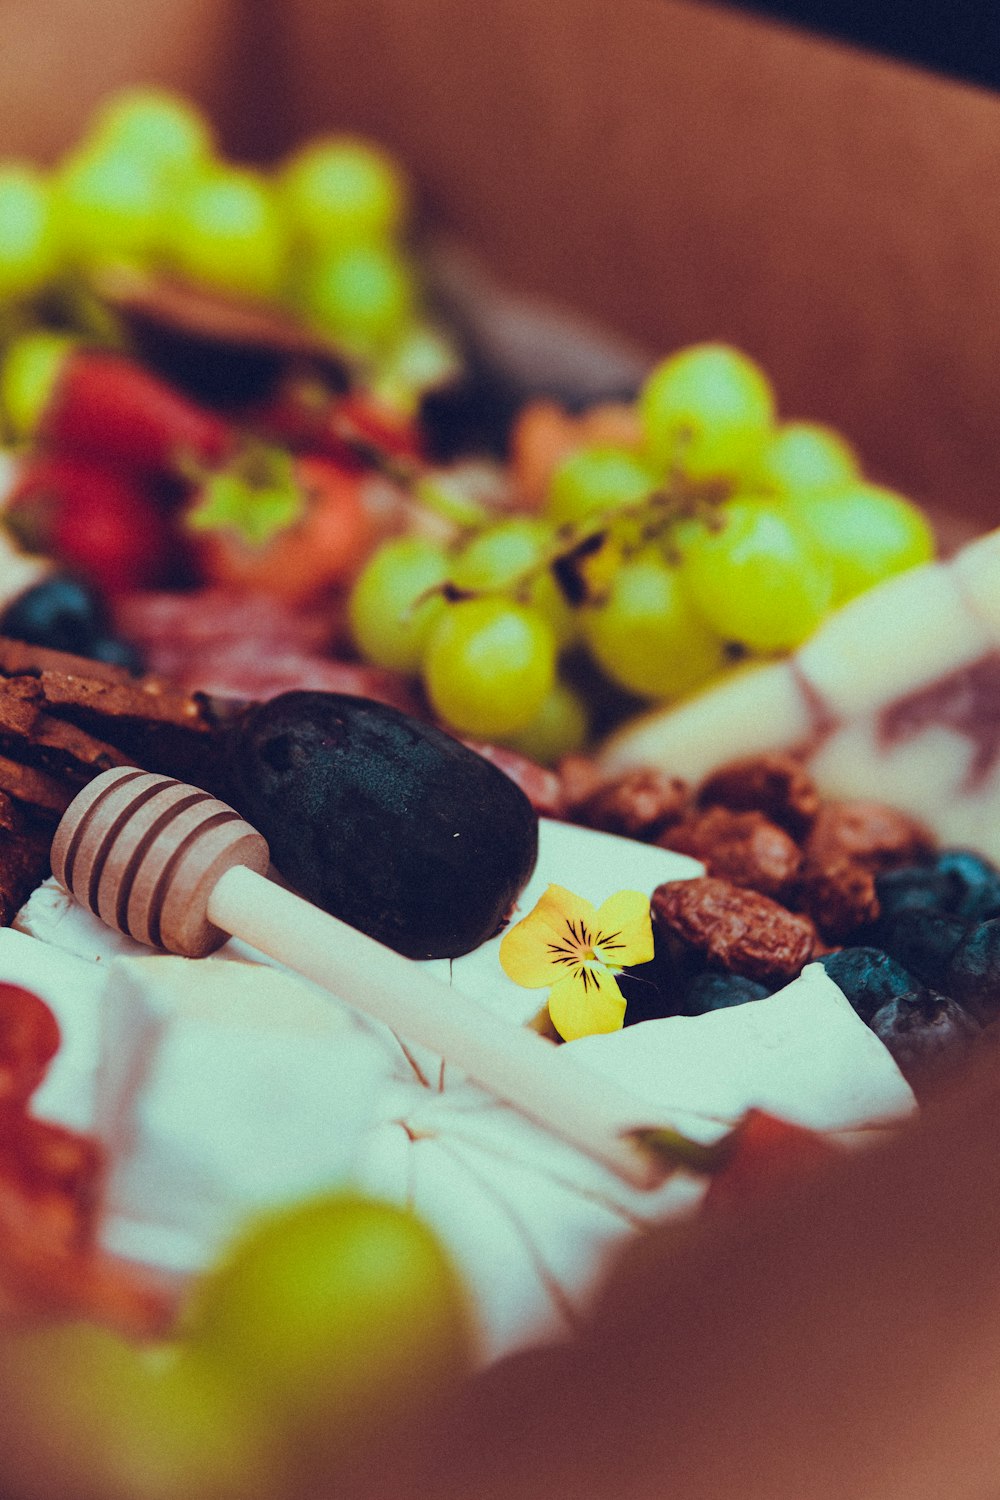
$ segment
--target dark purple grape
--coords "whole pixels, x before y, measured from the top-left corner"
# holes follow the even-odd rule
[[[980,1024],[951,997],[925,991],[895,997],[877,1011],[868,1024],[890,1052],[903,1075],[918,1094],[921,1089],[960,1063],[980,1032]]]
[[[754,1001],[765,997],[772,992],[767,986],[753,979],[737,974],[704,971],[692,979],[683,992],[682,1003],[683,1014],[691,1016],[701,1015]]]
[[[934,866],[935,871],[943,875],[953,884],[954,892],[949,910],[955,915],[971,922],[979,922],[1000,916],[1000,871],[993,863],[974,851],[962,848],[953,848],[940,851]]]
[[[886,1003],[902,995],[921,991],[922,987],[899,961],[879,948],[867,946],[845,948],[820,958],[820,962],[829,976],[844,993],[860,1018],[866,1022]]]
[[[1000,918],[994,918],[974,926],[966,935],[953,954],[945,978],[945,988],[982,1025],[988,1025],[1000,1016]]]
[[[385,704],[346,694],[297,690],[251,706],[227,725],[225,743],[231,780],[229,802],[267,838],[275,867],[300,895],[409,958],[444,958],[466,954],[497,932],[536,865],[539,821],[527,797],[510,777],[456,739]]]
[[[968,924],[959,918],[926,910],[904,909],[892,915],[881,917],[866,931],[871,944],[883,949],[912,973],[918,980],[932,988],[947,991],[946,973],[952,956],[968,930]]]

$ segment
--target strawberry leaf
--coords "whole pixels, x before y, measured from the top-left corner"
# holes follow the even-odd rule
[[[305,513],[307,502],[291,456],[280,449],[255,449],[242,453],[234,463],[214,475],[202,485],[198,500],[186,515],[185,524],[195,532],[226,531],[233,533],[249,547],[262,550],[278,535],[298,522]]]

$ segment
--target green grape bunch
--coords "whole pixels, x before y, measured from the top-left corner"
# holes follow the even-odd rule
[[[460,362],[454,341],[428,309],[418,255],[409,238],[410,187],[401,163],[375,143],[343,132],[309,137],[273,166],[252,166],[229,159],[197,104],[157,85],[122,88],[104,100],[60,159],[47,170],[19,160],[0,161],[0,339],[57,316],[60,326],[77,319],[84,334],[114,343],[125,337],[109,313],[98,327],[95,312],[108,269],[179,280],[218,298],[271,305],[302,322],[347,357],[361,380],[388,404],[413,417],[422,391],[453,375]]]
[[[674,701],[705,687],[746,659],[791,652],[809,637],[829,612],[894,573],[928,560],[935,550],[932,530],[916,504],[865,478],[858,455],[841,435],[823,423],[780,419],[772,383],[752,357],[724,343],[703,343],[681,349],[656,365],[637,396],[635,442],[581,442],[554,464],[542,506],[473,518],[451,546],[396,538],[377,551],[354,585],[349,612],[357,648],[367,660],[417,677],[436,716],[456,733],[495,740],[549,763],[587,746],[595,718],[594,677],[622,695],[624,708]]]

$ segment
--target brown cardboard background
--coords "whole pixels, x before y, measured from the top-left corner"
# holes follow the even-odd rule
[[[658,352],[695,338],[729,337],[760,357],[776,377],[786,414],[827,418],[855,437],[873,468],[911,492],[971,510],[979,520],[1000,520],[998,432],[1000,397],[1000,99],[757,20],[675,0],[620,0],[612,9],[593,0],[494,0],[486,7],[453,0],[289,0],[285,8],[296,83],[296,129],[349,125],[376,133],[402,152],[443,224],[470,237],[498,271],[530,290],[567,298]]]
[[[830,419],[858,441],[870,469],[898,486],[986,522],[1000,520],[1000,192],[1000,98],[768,23],[681,0],[619,0],[612,10],[594,0],[494,0],[486,7],[455,0],[68,0],[0,0],[0,150],[49,159],[77,134],[89,109],[116,83],[155,79],[186,91],[210,109],[229,152],[272,158],[308,130],[348,126],[380,135],[405,158],[433,223],[465,238],[511,285],[560,299],[635,340],[653,356],[692,339],[727,337],[756,354],[774,375],[785,413]]]
[[[138,82],[158,82],[178,87],[211,109],[227,135],[237,132],[232,85],[233,70],[226,60],[232,53],[232,39],[241,29],[235,14],[262,7],[237,5],[231,0],[83,0],[0,0],[0,149],[6,154],[22,154],[46,162],[77,136],[90,109],[113,87]]]

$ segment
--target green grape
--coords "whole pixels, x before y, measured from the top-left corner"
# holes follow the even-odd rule
[[[535,566],[555,542],[553,528],[535,517],[517,516],[500,522],[475,536],[454,559],[450,574],[451,581],[461,588],[471,590],[505,590],[522,574]],[[549,569],[545,568],[532,578],[523,595],[518,594],[518,600],[538,610],[552,626],[560,647],[566,644],[576,635],[575,615]]]
[[[423,668],[426,691],[437,714],[458,733],[488,739],[507,736],[531,723],[554,684],[557,649],[555,635],[547,621],[538,612],[493,595],[451,604],[436,625],[427,645]]]
[[[99,150],[92,148],[75,151],[61,165],[53,180],[53,210],[59,239],[70,259],[87,266],[105,261],[128,260],[146,261],[157,253],[165,226],[169,199],[162,176],[155,167],[124,150]]]
[[[153,168],[172,175],[205,164],[213,150],[212,132],[200,111],[186,99],[165,89],[149,86],[121,89],[104,103],[94,119],[88,140],[99,151],[121,151]]]
[[[315,247],[338,246],[353,242],[375,240],[394,236],[401,227],[406,211],[406,189],[402,174],[392,158],[369,142],[349,137],[329,137],[307,143],[290,158],[281,174],[280,185],[286,214],[294,232]]]
[[[611,511],[643,500],[655,487],[655,481],[649,470],[639,457],[627,449],[610,445],[588,445],[570,453],[556,468],[550,481],[546,514],[554,525],[575,524],[603,511]]]
[[[834,571],[834,602],[838,604],[866,590],[888,576],[927,561],[935,555],[935,541],[931,527],[917,506],[889,489],[859,481],[836,490],[790,498],[787,504],[821,549]]]
[[[563,756],[583,750],[589,736],[588,714],[580,696],[564,682],[557,680],[534,719],[522,729],[504,738],[504,743],[544,765],[555,765]]]
[[[724,638],[763,652],[792,649],[809,636],[831,607],[834,588],[833,569],[798,516],[782,502],[739,497],[719,507],[720,527],[690,540],[682,558],[680,572],[694,604],[710,626]]]
[[[740,351],[724,344],[706,343],[685,348],[660,363],[649,376],[640,394],[638,408],[648,459],[660,474],[675,467],[694,481],[733,480],[742,474],[774,426],[775,402],[772,386],[762,368]]]
[[[53,274],[57,265],[58,255],[50,188],[45,179],[31,167],[15,162],[0,165],[0,298],[19,297],[36,293]]]
[[[266,1475],[275,1478],[276,1447],[272,1435],[210,1369],[181,1364],[167,1348],[143,1349],[98,1325],[70,1321],[28,1329],[7,1341],[0,1367],[0,1404],[7,1418],[17,1422],[17,1430],[44,1444],[48,1462],[73,1494],[128,1496],[135,1500],[186,1500],[210,1494],[221,1500],[243,1500],[268,1494]],[[20,1446],[22,1452],[31,1451],[30,1441]]]
[[[201,1279],[189,1304],[182,1345],[186,1356],[218,1372],[259,1413],[259,1419],[331,1454],[437,1400],[468,1369],[471,1347],[468,1307],[459,1279],[435,1236],[413,1213],[393,1205],[345,1193],[311,1200],[263,1219],[246,1231],[214,1270]]]
[[[72,335],[41,329],[18,337],[7,347],[0,364],[0,403],[7,426],[15,440],[30,440],[37,435],[58,384],[61,372],[71,354],[80,346],[80,341]]]
[[[427,391],[442,387],[460,376],[462,367],[457,347],[446,332],[430,324],[417,321],[406,326],[372,372],[370,386],[373,396],[395,410],[419,417],[421,397]]]
[[[284,289],[287,266],[287,242],[277,200],[266,178],[250,169],[218,166],[198,174],[179,194],[171,216],[164,249],[168,262],[177,273],[206,288],[224,293],[266,300],[277,299]]]
[[[624,564],[617,574],[606,603],[583,611],[584,635],[591,652],[608,676],[635,694],[654,699],[674,697],[697,688],[723,668],[726,660],[723,642],[693,608],[680,571],[667,565],[659,554],[647,552]]]
[[[379,666],[410,674],[418,672],[430,633],[446,607],[443,595],[432,595],[417,605],[418,598],[449,577],[449,561],[443,548],[421,537],[402,537],[384,543],[361,570],[353,586],[348,605],[349,622],[356,645],[366,659]]]
[[[817,423],[797,421],[783,423],[765,443],[745,476],[747,488],[759,488],[784,494],[803,493],[846,484],[860,477],[860,467],[856,453],[845,439],[833,429]]]
[[[300,299],[303,313],[319,330],[365,353],[390,345],[413,317],[416,295],[413,273],[401,254],[389,246],[372,243],[352,245],[319,258],[307,269],[301,288]]]

